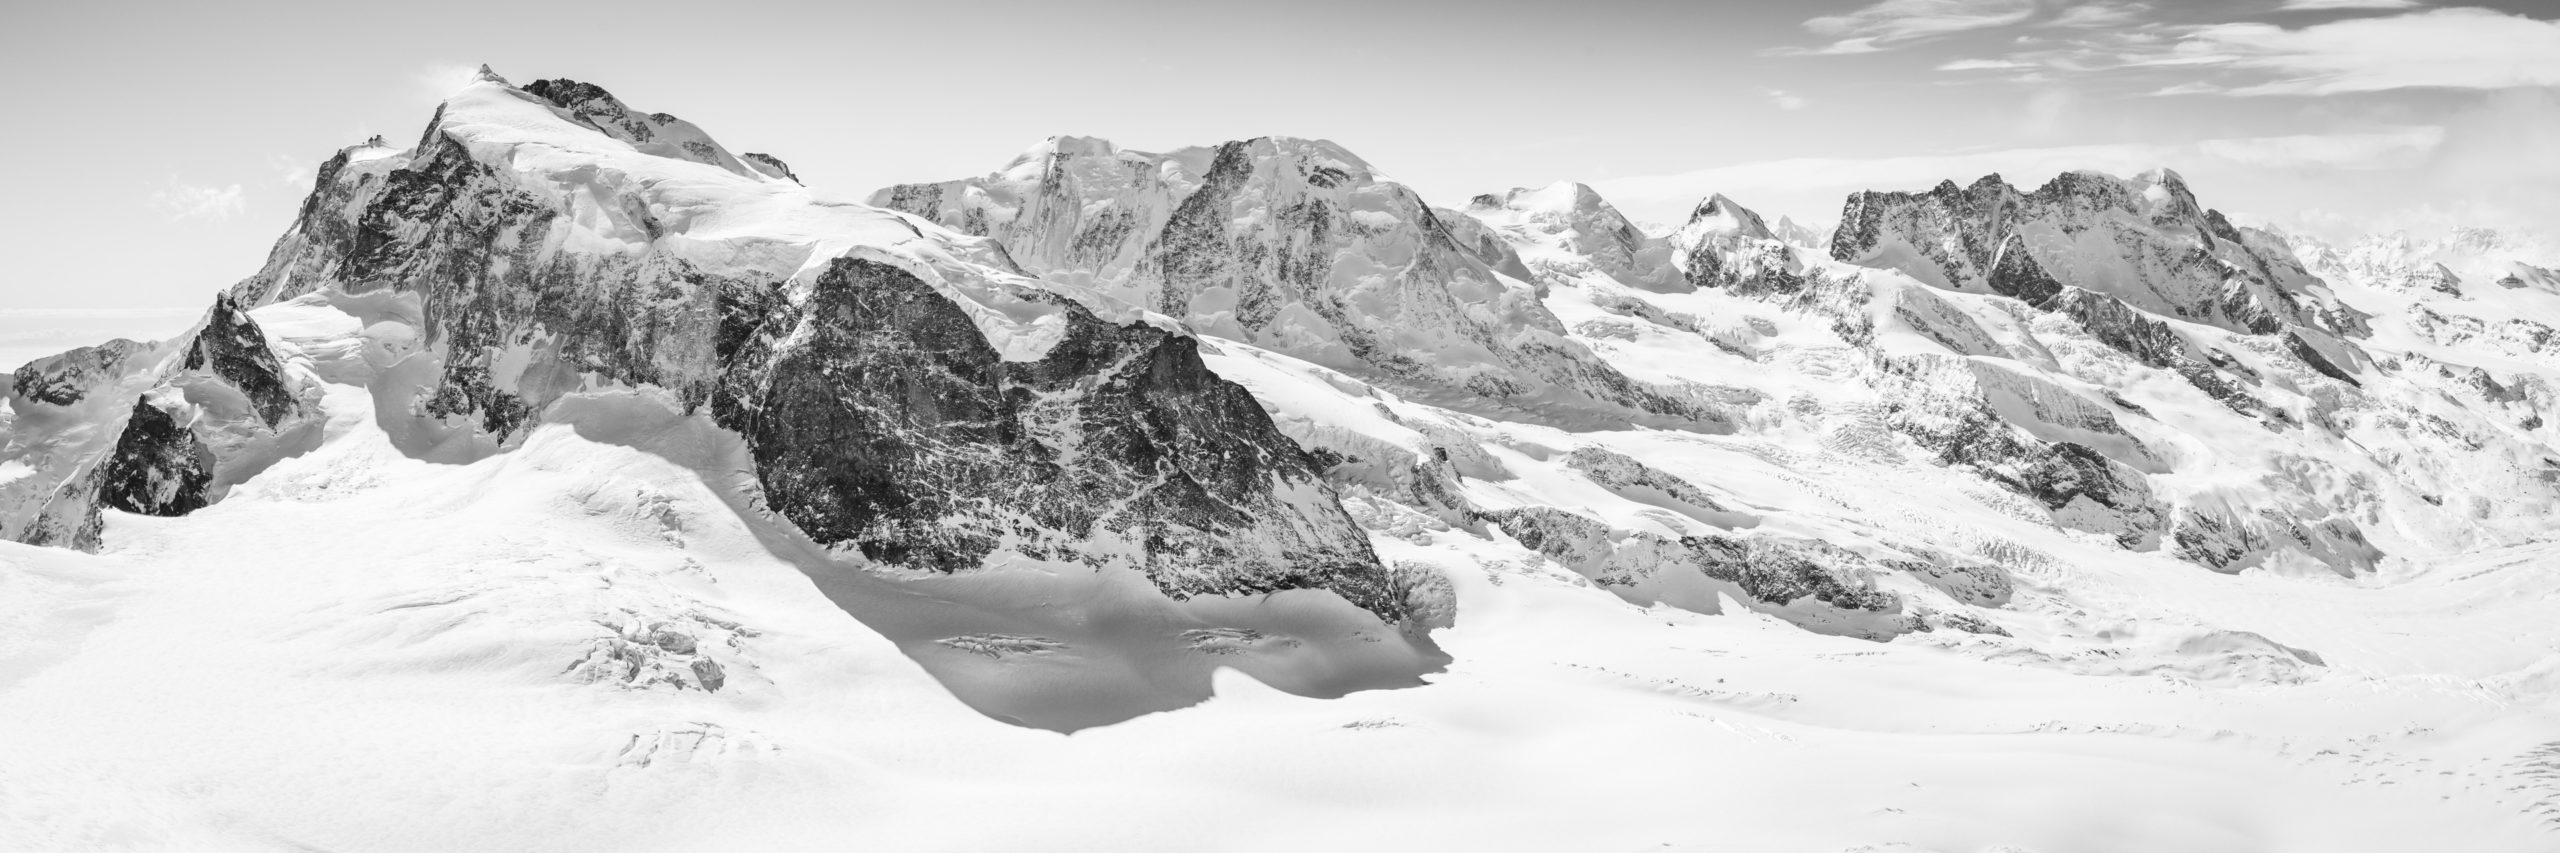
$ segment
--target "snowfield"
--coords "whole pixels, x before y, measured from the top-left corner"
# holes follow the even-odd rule
[[[2560,849],[2560,432],[2560,259],[2535,241],[2471,231],[2333,247],[2230,224],[2169,171],[1858,195],[1839,229],[1767,222],[1719,194],[1674,228],[1639,228],[1587,186],[1565,183],[1435,207],[1330,142],[1267,138],[1156,154],[1059,137],[988,175],[850,196],[804,187],[778,157],[724,149],[699,127],[567,79],[515,86],[485,69],[406,151],[376,141],[341,151],[266,267],[197,313],[112,316],[75,341],[45,316],[0,314],[1,359],[26,357],[1,399],[0,850],[1791,851],[1999,853]]]
[[[1382,558],[1440,566],[1454,592],[1456,625],[1433,634],[1450,661],[1422,685],[1308,699],[1243,674],[1291,664],[1286,643],[1203,644],[1216,695],[1192,707],[1065,734],[1003,723],[954,695],[1062,691],[1118,664],[1077,648],[995,640],[941,652],[905,649],[888,634],[931,634],[927,626],[870,624],[829,599],[850,593],[1034,610],[1005,584],[838,577],[751,512],[739,513],[733,445],[639,391],[576,396],[517,450],[456,466],[407,459],[379,428],[362,388],[332,389],[325,443],[182,519],[114,515],[100,555],[0,543],[0,754],[0,845],[13,849],[398,850],[509,849],[1292,850],[1311,849],[2036,850],[2541,850],[2560,833],[2559,599],[2549,578],[2560,544],[2509,548],[2425,563],[2396,560],[2362,580],[2215,574],[2161,557],[2082,545],[2045,575],[2019,577],[2012,631],[2075,636],[2076,654],[1996,636],[1937,631],[1879,643],[1807,632],[1726,599],[1723,616],[1631,604],[1516,547],[1417,524],[1375,536]],[[1663,433],[1618,435],[1659,465],[1753,477],[1749,461]],[[1222,341],[1221,371],[1272,385],[1326,375],[1325,369]],[[327,308],[286,304],[258,313],[310,361]],[[666,676],[711,660],[725,683],[708,693]]]

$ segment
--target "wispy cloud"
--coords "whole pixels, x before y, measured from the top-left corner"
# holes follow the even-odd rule
[[[1772,103],[1780,109],[1787,111],[1799,111],[1809,105],[1809,101],[1802,97],[1783,90],[1772,89],[1766,92]]]
[[[2034,63],[2007,59],[1960,59],[1936,66],[1939,71],[1988,71],[2021,70],[2037,67]]]
[[[246,209],[243,187],[237,183],[219,187],[183,184],[174,174],[165,187],[150,193],[148,204],[172,220],[196,220],[219,221],[236,217]]]
[[[1796,52],[1811,54],[1830,54],[1872,52],[1931,37],[2020,23],[2036,13],[2036,0],[1881,0],[1870,5],[1844,14],[1814,17],[1803,24],[1813,34],[1835,39],[1825,47]]]
[[[266,163],[270,170],[276,172],[282,184],[290,187],[300,187],[306,184],[314,174],[313,168],[303,159],[279,154],[267,156]]]
[[[2415,0],[2285,0],[2279,11],[2332,10],[2393,10],[2415,8],[2423,5]]]
[[[2272,79],[2225,88],[2232,95],[2319,95],[2428,87],[2480,89],[2560,85],[2560,23],[2483,9],[2456,8],[2378,17],[2353,18],[2294,29],[2255,23],[2203,27],[2183,37],[2158,58],[2274,75]]]
[[[2534,86],[2560,86],[2560,22],[2478,8],[2451,8],[2353,17],[2294,27],[2252,21],[2195,25],[2148,23],[2084,27],[2066,36],[2022,35],[2006,55],[1952,60],[1936,66],[1941,72],[2036,71],[2006,78],[2024,82],[2097,75],[2151,82],[2159,95],[2322,95],[2418,88],[2490,90]],[[2084,20],[2135,19],[2145,10],[2133,4],[2097,4],[2069,8],[2047,24],[2060,25],[2091,9]],[[2332,9],[2390,9],[2397,0],[2304,0]]]
[[[2195,145],[2196,152],[2206,158],[2245,166],[2290,169],[2331,169],[2353,171],[2413,168],[2426,164],[2447,139],[2446,129],[2438,126],[2410,126],[2383,131],[2335,134],[2315,134],[2206,140]]]
[[[440,61],[435,61],[413,71],[410,78],[413,93],[421,95],[431,100],[441,102],[477,79],[478,66],[474,64]]]
[[[1765,55],[1780,56],[1827,56],[1860,54],[1882,52],[1885,48],[1877,45],[1875,38],[1860,37],[1841,40],[1818,47],[1781,46],[1764,51]]]
[[[2150,4],[2135,2],[2094,2],[2072,4],[2062,9],[2056,17],[2046,24],[2052,26],[2082,28],[2102,28],[2123,26],[2147,19],[2154,12]]]
[[[1810,222],[1838,209],[1842,199],[1859,190],[1923,190],[1943,180],[1969,181],[1984,174],[2000,174],[2028,186],[2060,173],[2086,169],[2126,175],[2161,166],[2175,167],[2191,179],[2242,176],[2266,180],[2317,181],[2341,173],[2371,174],[2385,170],[2419,168],[2434,161],[2447,140],[2446,130],[2433,126],[2410,126],[2333,134],[2213,139],[2187,143],[2136,143],[2040,147],[1877,158],[1802,158],[1737,165],[1672,175],[1622,178],[1591,183],[1616,206],[1636,218],[1672,221],[1701,198],[1720,191],[1771,216],[1784,212]]]
[[[2028,98],[2020,114],[2020,131],[2029,138],[2039,139],[2052,137],[2062,129],[2064,117],[2077,105],[2078,97],[2072,89],[2056,87],[2038,90]]]

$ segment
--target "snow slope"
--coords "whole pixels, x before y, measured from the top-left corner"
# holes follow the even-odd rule
[[[719,440],[637,392],[583,396],[514,452],[456,466],[407,459],[372,422],[363,391],[339,385],[325,445],[279,465],[234,499],[183,519],[115,516],[103,555],[11,546],[0,690],[6,750],[0,839],[13,849],[823,849],[1292,850],[1315,846],[1465,848],[2212,850],[2547,849],[2551,769],[2554,601],[2531,568],[2557,557],[2547,545],[2497,551],[2358,581],[2225,576],[2102,549],[2020,584],[2022,637],[2108,614],[2080,654],[2060,657],[2013,638],[1939,632],[1878,644],[1802,632],[1773,619],[1633,606],[1515,546],[1428,528],[1377,538],[1385,557],[1443,566],[1459,618],[1438,635],[1454,661],[1427,686],[1312,700],[1274,691],[1241,674],[1288,652],[1245,643],[1191,655],[1218,663],[1215,700],[1064,736],[971,713],[884,629],[829,600],[837,581],[807,569],[720,486]],[[2247,653],[2266,642],[2216,625],[2250,629],[2322,653],[2320,668]],[[1068,651],[969,655],[1032,680]],[[1231,347],[1277,384],[1324,369]],[[719,693],[679,687],[698,659],[724,673]],[[871,578],[865,594],[932,595],[932,584]],[[653,446],[702,443],[695,467]],[[2123,651],[2186,648],[2172,664]],[[1114,820],[1137,801],[1147,820]]]

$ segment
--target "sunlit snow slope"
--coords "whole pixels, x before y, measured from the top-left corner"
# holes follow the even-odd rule
[[[417,147],[356,146],[335,157],[267,264],[176,337],[71,351],[16,372],[1,423],[0,849],[284,850],[627,849],[2219,851],[2548,850],[2560,843],[2560,545],[2553,539],[2552,334],[2560,287],[2531,243],[2473,233],[2335,249],[2231,225],[2170,173],[1860,194],[1829,236],[1712,196],[1672,230],[1649,232],[1569,182],[1434,207],[1330,142],[1266,138],[1153,154],[1060,137],[989,176],[844,196],[804,186],[775,156],[731,153],[698,127],[569,80],[513,86],[488,73],[443,106]]]

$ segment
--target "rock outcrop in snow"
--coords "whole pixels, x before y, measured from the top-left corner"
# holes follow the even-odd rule
[[[153,345],[120,340],[35,361],[14,372],[0,462],[21,472],[0,482],[0,539],[92,550],[100,547],[101,507],[145,515],[183,515],[218,501],[228,489],[305,443],[317,425],[316,382],[279,361],[260,327],[227,295],[218,296],[201,324],[180,339]]]

